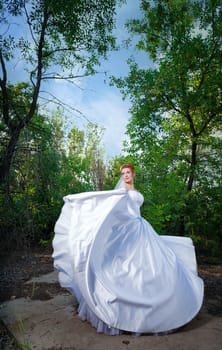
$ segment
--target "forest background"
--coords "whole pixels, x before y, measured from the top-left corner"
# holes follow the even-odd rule
[[[132,162],[136,169],[136,187],[145,197],[142,214],[154,227],[159,234],[184,235],[192,238],[199,256],[212,262],[221,258],[222,229],[221,224],[222,192],[222,28],[222,6],[220,0],[198,0],[140,1],[141,18],[129,20],[126,25],[130,37],[136,37],[137,42],[135,50],[142,50],[153,63],[152,68],[142,69],[132,57],[128,60],[129,74],[124,78],[110,77],[110,83],[118,87],[125,98],[130,99],[130,118],[126,131],[127,139],[124,143],[122,153],[107,162],[103,143],[104,127],[89,121],[86,129],[82,130],[75,126],[67,133],[66,106],[54,99],[56,108],[48,110],[46,106],[53,101],[53,96],[48,100],[41,97],[42,82],[53,80],[67,80],[74,84],[77,79],[97,73],[100,59],[106,57],[108,51],[117,49],[112,31],[115,24],[115,12],[124,1],[108,0],[87,1],[29,0],[0,0],[1,22],[5,28],[0,37],[0,190],[0,243],[1,251],[18,249],[35,245],[50,245],[53,237],[53,229],[62,207],[64,195],[86,191],[113,189],[119,178],[119,168],[122,163]],[[26,63],[24,75],[25,79],[14,84],[8,80],[9,62],[16,57]],[[30,37],[18,37],[11,32],[11,23],[20,17],[24,17],[30,32]],[[78,67],[78,75],[72,67]]]

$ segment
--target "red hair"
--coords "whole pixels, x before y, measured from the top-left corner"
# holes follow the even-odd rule
[[[120,172],[125,168],[130,168],[133,174],[134,172],[134,166],[130,163],[127,163],[123,164],[120,168]]]

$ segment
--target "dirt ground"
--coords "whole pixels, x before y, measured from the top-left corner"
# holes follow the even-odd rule
[[[222,265],[199,264],[199,274],[204,279],[205,287],[205,295],[203,307],[200,312],[193,321],[175,333],[162,336],[147,336],[134,337],[128,334],[116,337],[99,334],[86,322],[80,320],[76,312],[76,301],[68,292],[61,288],[57,280],[57,276],[53,268],[50,249],[35,249],[28,251],[20,251],[10,255],[3,255],[0,259],[0,303],[0,349],[8,349],[67,350],[104,349],[109,350],[136,349],[181,350],[185,349],[192,350],[220,350],[222,342]]]

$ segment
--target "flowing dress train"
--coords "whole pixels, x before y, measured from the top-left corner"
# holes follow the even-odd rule
[[[198,277],[194,247],[191,239],[187,237],[169,236],[160,236],[140,214],[140,207],[143,202],[143,195],[136,191],[127,191],[123,188],[118,190],[89,192],[71,195],[64,197],[64,206],[55,227],[55,236],[53,242],[53,250],[54,266],[59,272],[59,279],[61,286],[68,289],[77,298],[79,305],[78,314],[84,320],[88,320],[100,332],[117,335],[125,331],[136,333],[156,333],[170,331],[182,326],[192,320],[199,311],[202,305],[204,288],[202,279]]]

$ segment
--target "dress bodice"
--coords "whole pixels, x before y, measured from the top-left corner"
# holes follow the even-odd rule
[[[144,199],[143,195],[139,192],[135,190],[131,190],[127,192],[130,198],[131,199],[129,205],[130,203],[130,208],[127,209],[132,213],[132,215],[137,217],[140,216],[140,208],[143,203]]]
[[[135,202],[139,207],[143,204],[144,200],[144,199],[143,195],[139,192],[135,190],[131,190],[127,192],[129,193],[129,195],[134,202],[135,200]]]

